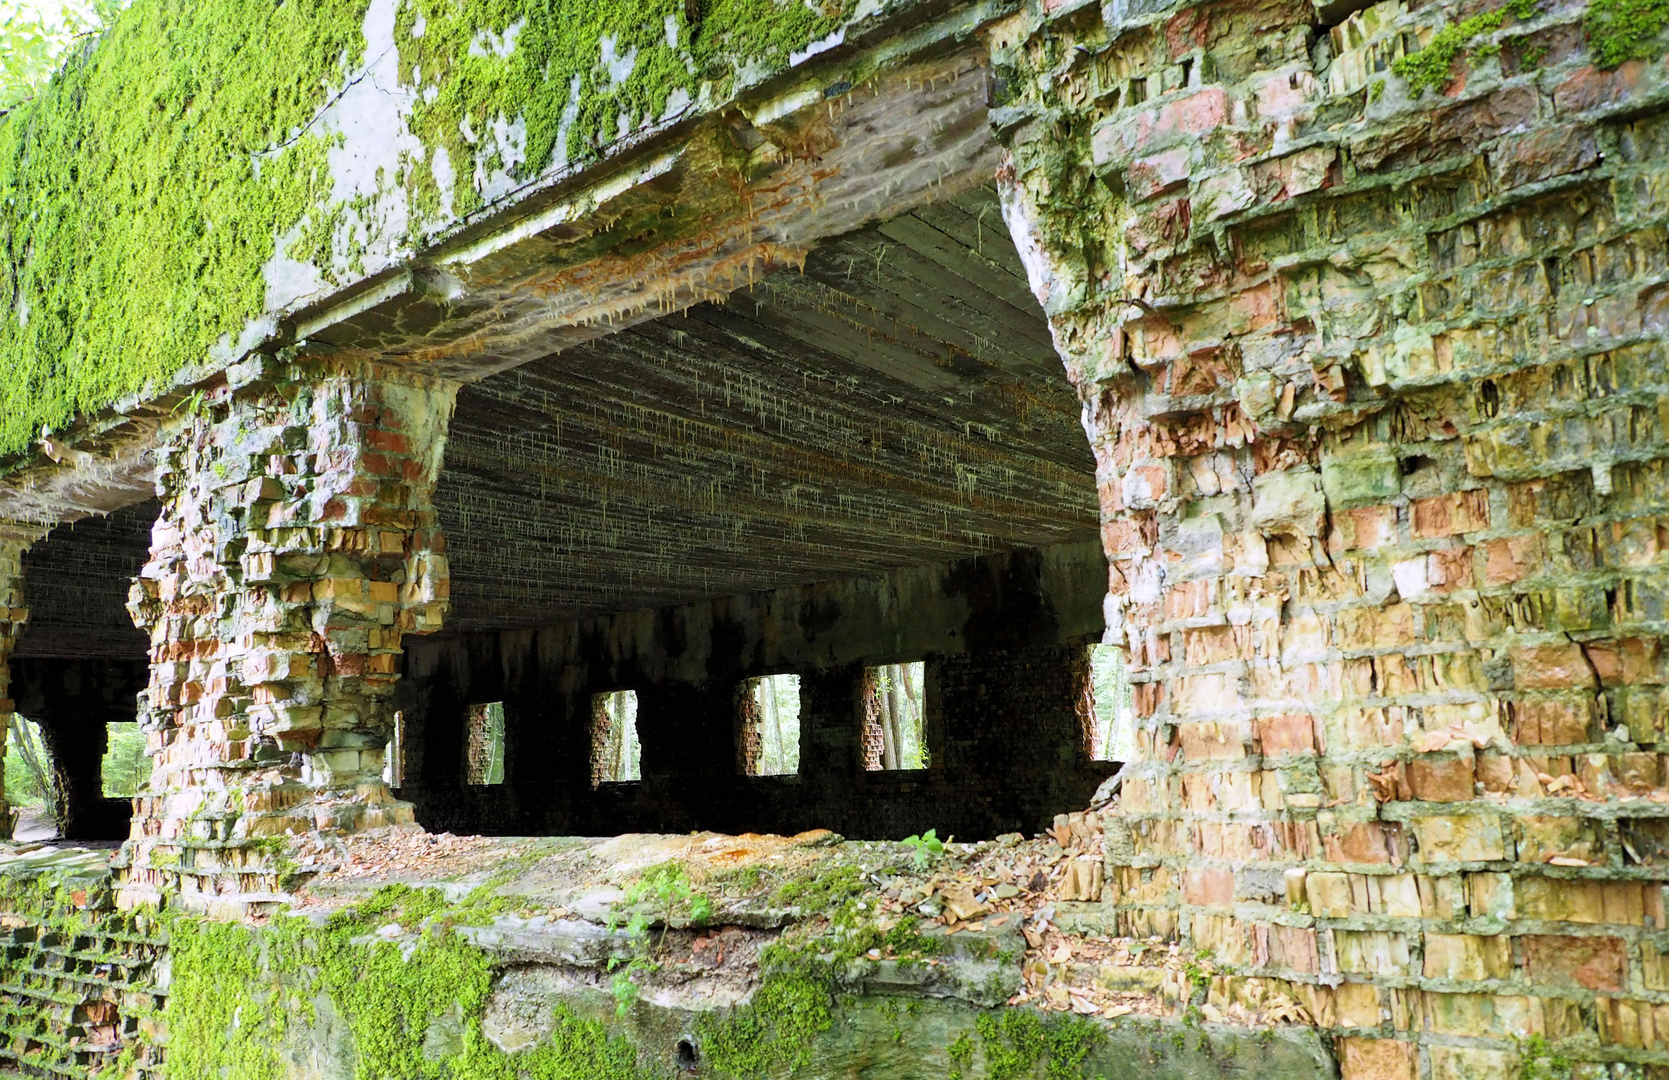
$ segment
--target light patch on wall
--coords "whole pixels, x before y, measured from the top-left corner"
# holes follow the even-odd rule
[[[925,699],[925,663],[917,662],[883,665],[866,669],[863,690],[863,742],[864,768],[869,771],[917,770],[928,768],[929,754],[924,735]]]
[[[107,748],[101,763],[102,795],[107,798],[133,797],[150,776],[150,762],[145,753],[146,739],[137,722],[113,722],[107,724]]]
[[[635,691],[624,690],[594,696],[592,703],[592,776],[593,788],[605,783],[636,781],[641,779],[641,751],[636,724],[638,703]]]
[[[504,783],[505,751],[505,724],[503,703],[499,702],[470,705],[467,726],[466,782],[473,786],[485,786],[498,785]]]
[[[403,711],[396,711],[394,715],[393,732],[384,750],[385,756],[383,780],[390,788],[397,788],[403,785],[404,769],[405,720]]]
[[[739,704],[740,733],[738,742],[742,771],[745,775],[762,776],[796,775],[799,771],[801,691],[800,676],[793,674],[780,674],[746,680],[743,684]]]
[[[1134,754],[1134,713],[1129,680],[1123,650],[1116,645],[1096,644],[1089,647],[1087,675],[1079,713],[1084,723],[1086,743],[1091,759],[1101,761],[1129,761]]]

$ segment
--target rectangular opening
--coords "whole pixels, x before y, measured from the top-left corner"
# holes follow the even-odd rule
[[[1086,681],[1080,707],[1089,755],[1092,760],[1125,762],[1134,755],[1134,711],[1123,649],[1118,646],[1098,643],[1090,646]]]
[[[869,771],[921,770],[928,767],[929,755],[924,736],[925,696],[925,663],[918,661],[872,667],[865,670],[863,690],[863,767]]]
[[[137,722],[113,722],[107,724],[107,748],[101,763],[101,783],[103,796],[109,798],[125,798],[134,796],[148,778],[150,762],[145,753],[146,739]]]
[[[467,729],[466,768],[466,782],[473,786],[485,786],[498,785],[504,783],[505,745],[505,731],[504,710],[502,701],[469,706]]]
[[[638,703],[635,691],[623,690],[594,696],[592,702],[592,787],[607,784],[641,780],[641,751],[636,724]]]
[[[746,680],[742,685],[739,704],[740,734],[738,744],[743,774],[753,776],[798,775],[800,750],[800,677],[796,674],[780,674]]]
[[[385,747],[385,759],[383,777],[385,784],[392,788],[397,788],[403,785],[404,777],[404,759],[405,719],[403,711],[396,711],[394,715],[393,730],[389,741]]]

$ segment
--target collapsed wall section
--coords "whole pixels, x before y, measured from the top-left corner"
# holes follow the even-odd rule
[[[1108,838],[1120,932],[1183,942],[1223,963],[1205,1002],[1219,1015],[1266,1016],[1282,1002],[1336,1036],[1347,1080],[1504,1075],[1565,1060],[1652,1071],[1667,1065],[1663,835],[1665,820],[1664,490],[1669,193],[1669,82],[1656,15],[1622,28],[1608,4],[1454,8],[1379,3],[1321,27],[1310,5],[1216,3],[1103,22],[1099,8],[1067,4],[999,26],[991,35],[1013,98],[997,115],[1014,154],[1005,172],[1007,213],[1088,414],[1112,573],[1109,630],[1130,652],[1140,730]]]

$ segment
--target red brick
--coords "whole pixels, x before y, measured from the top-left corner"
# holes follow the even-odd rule
[[[1257,721],[1259,742],[1262,754],[1275,755],[1290,753],[1313,753],[1316,749],[1313,717],[1307,714],[1288,714],[1281,716],[1262,718]]]
[[[1474,768],[1470,755],[1466,757],[1423,755],[1409,761],[1407,774],[1414,798],[1426,801],[1469,801],[1476,797]]]
[[[1536,983],[1551,986],[1578,986],[1597,991],[1619,991],[1625,988],[1627,967],[1626,945],[1622,939],[1614,937],[1582,937],[1543,935],[1530,935],[1519,938],[1530,977]]]
[[[1580,646],[1572,643],[1523,647],[1510,650],[1510,654],[1516,688],[1522,689],[1592,688],[1595,684],[1594,672]]]
[[[1185,902],[1192,905],[1207,907],[1221,907],[1232,906],[1235,886],[1233,872],[1225,869],[1190,869],[1183,874],[1183,893]]]

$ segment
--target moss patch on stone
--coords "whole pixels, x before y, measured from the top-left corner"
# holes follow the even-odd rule
[[[1594,62],[1602,68],[1613,68],[1630,59],[1648,58],[1658,51],[1654,47],[1669,21],[1669,0],[1591,0],[1584,17],[1584,21]]]
[[[1406,80],[1411,94],[1417,96],[1426,89],[1440,90],[1450,82],[1452,65],[1459,55],[1478,37],[1499,29],[1509,15],[1521,20],[1531,17],[1536,11],[1536,0],[1510,0],[1506,4],[1441,28],[1425,46],[1418,51],[1398,58],[1391,64],[1394,73]]]
[[[280,237],[331,191],[323,138],[303,128],[363,51],[363,0],[324,0],[304,5],[228,0],[139,0],[95,44],[75,54],[44,92],[0,122],[0,255],[7,273],[6,305],[0,323],[0,453],[17,452],[45,425],[62,426],[72,417],[163,381],[187,364],[204,362],[217,339],[237,336],[266,300],[262,270]]]
[[[463,6],[449,0],[419,0],[401,6],[396,29],[402,71],[424,94],[411,123],[427,148],[442,150],[462,180],[454,190],[455,212],[466,213],[482,204],[473,177],[501,169],[519,180],[536,175],[555,162],[581,164],[646,121],[662,119],[677,92],[693,103],[705,91],[722,95],[743,64],[766,70],[785,65],[793,52],[833,32],[847,16],[854,0],[832,0],[817,7],[797,0],[594,0],[489,0]],[[429,163],[412,162],[412,175],[419,184],[433,183]],[[524,129],[520,140],[489,134],[519,122]],[[432,209],[441,195],[437,188],[419,205]]]

